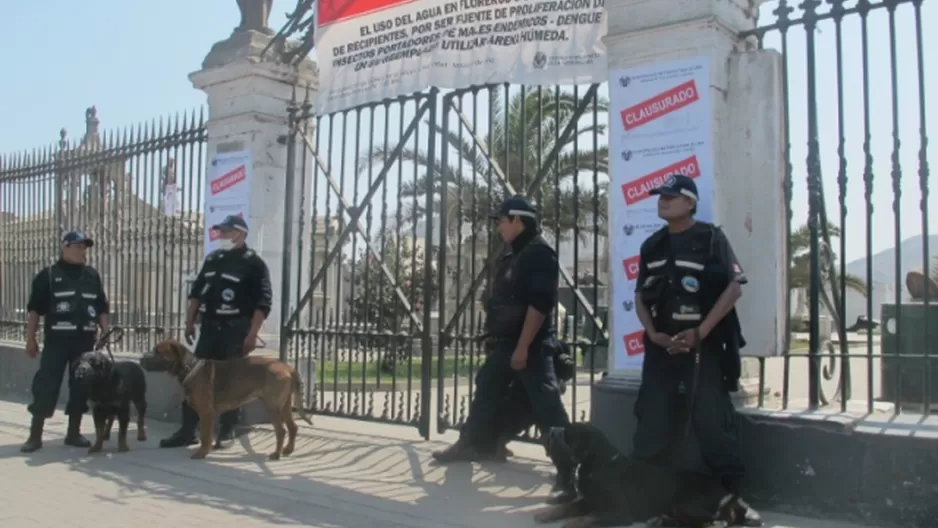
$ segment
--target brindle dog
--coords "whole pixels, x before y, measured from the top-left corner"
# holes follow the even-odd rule
[[[690,528],[715,528],[733,525],[745,511],[734,496],[727,494],[715,479],[702,476],[688,476],[679,478],[671,472],[620,453],[608,440],[603,433],[588,423],[576,423],[566,427],[554,428],[548,433],[548,449],[553,459],[566,459],[577,466],[577,489],[579,497],[571,502],[550,507],[536,514],[535,521],[544,523],[567,519],[564,528],[585,528],[607,526],[627,526],[637,522],[647,522],[652,526],[684,526]]]
[[[298,427],[292,416],[294,399],[299,405],[297,410],[303,420],[312,426],[312,422],[302,409],[303,380],[292,366],[272,358],[252,356],[222,361],[198,359],[184,346],[176,340],[164,340],[148,353],[146,360],[151,361],[158,359],[166,364],[166,371],[177,378],[183,387],[187,401],[199,416],[200,447],[190,458],[203,460],[213,448],[213,432],[215,417],[224,412],[238,408],[256,399],[260,399],[265,406],[276,436],[276,449],[268,458],[275,461],[294,452]],[[287,432],[289,436],[285,447],[284,440]]]

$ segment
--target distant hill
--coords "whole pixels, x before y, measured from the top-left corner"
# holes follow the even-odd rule
[[[896,248],[890,248],[874,254],[871,258],[872,266],[872,280],[871,297],[873,301],[873,317],[879,319],[882,303],[895,303],[896,261]],[[910,271],[923,266],[923,236],[919,235],[904,240],[899,246],[900,265],[899,276],[901,299],[906,300],[910,297],[905,290],[905,275]],[[857,316],[866,314],[866,297],[848,290],[846,298],[848,324],[856,320]],[[861,258],[848,263],[846,267],[847,272],[865,281],[867,276],[867,258]],[[930,235],[929,240],[929,252],[933,255],[938,255],[938,235]]]

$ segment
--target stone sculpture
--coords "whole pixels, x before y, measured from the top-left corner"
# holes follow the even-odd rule
[[[235,31],[257,31],[265,33],[273,33],[268,25],[268,21],[272,8],[273,0],[237,0],[241,16],[241,22]]]
[[[929,299],[931,301],[938,303],[938,257],[932,257],[930,262],[929,269],[927,290],[926,289],[925,275],[922,268],[911,270],[906,276],[906,287],[913,300],[919,301],[924,299],[927,291]]]

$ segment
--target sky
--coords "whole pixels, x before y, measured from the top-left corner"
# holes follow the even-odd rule
[[[7,50],[4,82],[0,83],[0,112],[5,126],[0,128],[0,153],[17,152],[54,143],[63,126],[73,139],[84,133],[84,109],[96,104],[103,129],[134,124],[200,107],[205,103],[204,94],[192,87],[187,74],[199,69],[205,55],[214,43],[227,37],[240,20],[234,0],[162,0],[158,2],[99,0],[47,0],[40,2],[10,2],[0,23],[0,49]],[[900,198],[896,201],[892,183],[893,125],[889,20],[884,11],[869,16],[870,89],[873,168],[873,219],[867,223],[863,181],[863,152],[862,51],[858,17],[850,17],[843,29],[845,156],[847,160],[847,260],[866,255],[866,228],[873,230],[873,252],[895,245],[897,217],[901,240],[923,232],[920,192],[918,77],[915,24],[910,3],[902,5],[895,19],[899,153],[901,168]],[[839,224],[840,212],[837,197],[838,147],[837,74],[834,24],[826,22],[816,32],[817,101],[822,168],[829,216]],[[787,59],[789,70],[791,155],[794,182],[793,225],[801,225],[807,217],[805,176],[807,135],[806,76],[808,65],[803,28],[792,28]],[[938,2],[925,1],[922,18],[926,68],[936,63],[933,50],[938,49],[938,37],[930,29],[938,26]],[[933,145],[938,141],[938,100],[932,99],[926,109],[927,130]],[[294,0],[275,0],[270,26],[280,28]],[[776,2],[765,2],[759,25],[771,23]],[[937,66],[925,71],[924,86],[938,87]],[[775,32],[766,38],[766,47],[781,48],[780,36]],[[938,210],[938,196],[934,191],[927,202],[932,211]],[[932,146],[927,156],[933,173],[938,165]],[[932,233],[938,232],[938,222],[930,218],[924,222]]]

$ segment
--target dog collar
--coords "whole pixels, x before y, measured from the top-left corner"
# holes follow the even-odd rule
[[[183,373],[182,380],[183,385],[187,383],[200,369],[204,363],[201,359],[197,358],[193,358],[187,365]]]

